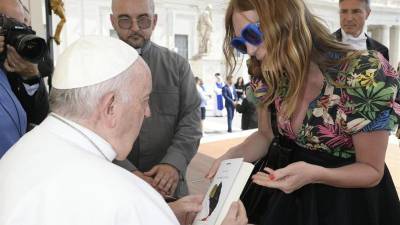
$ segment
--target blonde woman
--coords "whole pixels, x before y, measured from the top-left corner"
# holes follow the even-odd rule
[[[261,75],[252,77],[253,94],[259,101],[259,129],[240,144],[234,147],[215,161],[207,175],[208,179],[213,177],[222,159],[241,157],[250,162],[258,160],[265,155],[273,137],[268,106],[273,103],[277,112],[277,124],[282,137],[281,144],[294,150],[287,166],[275,170],[267,168],[251,177],[254,183],[275,190],[266,205],[259,224],[293,224],[316,225],[326,224],[355,225],[361,224],[378,225],[400,224],[400,209],[399,200],[389,172],[384,162],[389,133],[399,123],[400,103],[399,89],[400,83],[398,74],[377,51],[353,51],[347,46],[336,41],[318,19],[312,15],[302,0],[231,0],[226,13],[226,35],[224,43],[224,52],[232,73],[236,66],[235,50],[247,54],[260,61]]]

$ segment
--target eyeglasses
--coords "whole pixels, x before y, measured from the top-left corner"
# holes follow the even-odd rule
[[[244,27],[241,31],[241,35],[238,37],[236,37],[231,40],[231,45],[236,49],[243,54],[247,54],[247,51],[246,42],[255,46],[256,46],[260,45],[263,41],[263,33],[261,32],[259,23],[258,22],[256,23],[250,23]]]
[[[141,30],[147,29],[151,27],[152,21],[151,17],[148,15],[142,15],[134,19],[133,19],[130,16],[124,15],[118,17],[118,26],[123,29],[131,29],[133,24],[133,20],[134,20],[135,20],[138,27]]]

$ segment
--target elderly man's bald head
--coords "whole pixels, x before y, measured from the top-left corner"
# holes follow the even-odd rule
[[[0,13],[4,14],[9,17],[13,18],[22,23],[24,23],[25,15],[23,7],[20,2],[19,0],[0,0]]]

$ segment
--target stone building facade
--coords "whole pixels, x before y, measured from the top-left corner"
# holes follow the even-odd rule
[[[201,77],[207,82],[213,80],[213,74],[218,72],[224,74],[225,68],[222,51],[222,45],[224,34],[224,15],[228,0],[155,0],[158,17],[158,23],[152,40],[161,45],[178,52],[190,61],[194,74]],[[115,35],[109,19],[111,0],[64,0],[67,19],[61,38],[61,45],[54,47],[55,59],[63,49],[81,36],[93,34],[108,35]],[[390,52],[391,65],[396,65],[400,60],[400,0],[381,0],[372,2],[372,12],[367,22],[367,31],[370,36],[387,46]],[[197,57],[199,41],[196,26],[199,16],[210,3],[212,7],[213,31],[210,38],[212,46],[208,54]],[[339,28],[338,0],[305,0],[314,13],[323,19],[330,30],[334,31]],[[23,0],[31,10],[33,26],[40,36],[45,34],[44,19],[44,0]],[[247,67],[244,65],[237,71],[237,75],[246,76]],[[53,15],[53,23],[54,29],[59,19]]]

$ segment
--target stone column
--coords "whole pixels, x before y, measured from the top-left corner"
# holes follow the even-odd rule
[[[390,62],[396,69],[397,67],[397,65],[400,60],[400,25],[393,25],[390,29],[390,47],[389,51],[390,57]]]
[[[368,32],[372,33],[371,34],[371,38],[372,38],[389,48],[390,42],[390,27],[386,25],[369,25],[368,28]]]
[[[172,49],[175,47],[174,40],[175,36],[174,38],[175,30],[174,25],[176,22],[176,16],[174,11],[170,8],[168,8],[167,11],[167,22],[166,27],[167,25],[166,31],[167,29],[167,48]]]
[[[30,10],[32,27],[35,30],[37,35],[43,38],[46,38],[45,23],[45,21],[43,21],[43,16],[45,12],[43,12],[45,1],[27,1],[25,0],[24,2],[26,5]]]
[[[390,49],[390,27],[386,25],[382,25],[381,28],[382,36],[382,40],[380,42],[384,45],[389,49]]]
[[[367,34],[372,38],[376,40],[378,40],[380,38],[377,31],[378,31],[377,29],[378,25],[368,25],[367,28]]]

